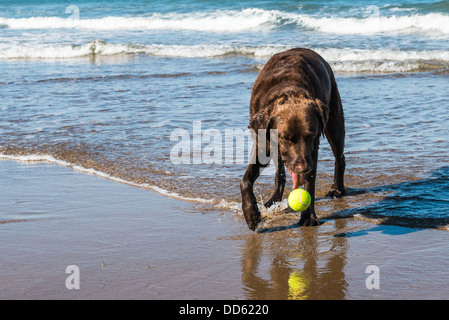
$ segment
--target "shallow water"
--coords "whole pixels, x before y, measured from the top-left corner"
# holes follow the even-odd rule
[[[388,225],[376,225],[353,218],[324,219],[319,228],[304,228],[290,227],[269,229],[264,233],[249,232],[241,216],[196,210],[196,204],[167,198],[145,189],[132,187],[74,171],[68,168],[46,163],[19,163],[15,161],[0,161],[0,202],[2,206],[0,225],[1,260],[0,299],[185,299],[189,300],[232,299],[299,299],[446,299],[448,295],[447,256],[443,253],[449,250],[449,233],[437,230],[412,228]],[[67,290],[65,269],[70,265],[80,269],[80,290]],[[371,289],[366,285],[372,265],[379,268],[378,289]],[[272,223],[284,218],[289,215],[278,215],[270,219]]]
[[[347,197],[336,200],[323,198],[332,181],[333,163],[329,145],[323,139],[320,151],[317,210],[320,217],[353,215],[375,222],[417,226],[444,227],[449,221],[448,134],[449,73],[448,36],[449,9],[446,2],[417,3],[408,1],[392,5],[382,1],[354,3],[345,1],[328,2],[287,2],[281,5],[268,1],[251,2],[233,1],[225,3],[186,1],[151,4],[114,1],[106,7],[100,2],[87,1],[70,8],[60,1],[0,4],[0,64],[3,74],[0,84],[0,153],[16,159],[50,161],[142,187],[157,187],[157,191],[176,197],[215,204],[218,208],[240,214],[238,185],[246,167],[250,142],[226,144],[226,137],[232,129],[240,136],[246,133],[251,87],[259,71],[272,54],[292,47],[303,46],[313,48],[328,60],[335,72],[346,116],[346,181],[350,191]],[[267,170],[257,183],[257,196],[267,200],[273,187],[272,170]],[[173,150],[184,140],[188,164],[174,162]],[[200,123],[202,140],[200,145],[195,134]],[[269,226],[272,221],[272,210],[264,213]]]

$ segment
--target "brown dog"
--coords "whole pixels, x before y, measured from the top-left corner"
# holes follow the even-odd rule
[[[270,200],[265,203],[266,208],[282,200],[286,177],[285,176],[284,163],[292,176],[294,190],[304,184],[312,199],[312,203],[307,210],[301,213],[299,225],[304,226],[319,225],[314,206],[315,192],[315,184],[320,136],[324,134],[329,142],[335,157],[334,181],[328,196],[338,197],[345,193],[344,180],[345,161],[344,152],[345,129],[343,111],[339,94],[333,73],[328,63],[313,50],[298,48],[276,54],[270,59],[261,71],[253,86],[250,104],[250,128],[257,134],[259,129],[276,129],[278,134],[276,167],[275,190]],[[253,185],[263,169],[268,165],[267,161],[260,161],[260,150],[270,151],[269,133],[264,141],[267,145],[261,146],[259,140],[254,143],[253,152],[255,159],[249,165],[240,184],[242,199],[242,209],[249,228],[254,231],[260,220],[260,215],[253,189]]]

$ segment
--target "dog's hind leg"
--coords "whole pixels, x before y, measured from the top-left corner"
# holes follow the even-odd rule
[[[342,105],[339,93],[336,84],[334,80],[329,106],[330,112],[328,122],[324,132],[331,147],[335,160],[335,165],[333,183],[331,189],[326,196],[335,197],[339,197],[345,194],[346,192],[344,184],[344,174],[346,165],[344,153],[345,133],[345,123]]]

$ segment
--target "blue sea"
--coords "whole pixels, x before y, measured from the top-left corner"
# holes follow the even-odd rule
[[[167,196],[197,202],[200,211],[221,210],[225,214],[241,216],[239,182],[246,168],[251,142],[247,138],[251,88],[260,70],[273,54],[295,47],[312,48],[329,62],[336,75],[346,117],[346,181],[349,196],[335,200],[324,197],[332,182],[333,158],[328,144],[323,138],[319,155],[316,214],[323,219],[349,216],[374,222],[408,226],[447,228],[449,221],[449,1],[368,0],[308,1],[213,1],[209,0],[147,1],[43,1],[0,1],[0,158],[27,161],[48,161],[123,183],[154,190]],[[269,168],[258,181],[255,192],[262,205],[274,188],[274,171]],[[287,180],[286,195],[291,191],[291,181]],[[267,218],[276,210],[263,210]],[[285,200],[280,206],[283,211],[286,207]]]

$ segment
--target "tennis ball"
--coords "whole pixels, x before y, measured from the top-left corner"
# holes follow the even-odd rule
[[[289,206],[295,211],[303,211],[307,209],[310,206],[311,202],[311,197],[309,193],[305,190],[301,188],[299,188],[292,191],[289,196],[288,199]]]

